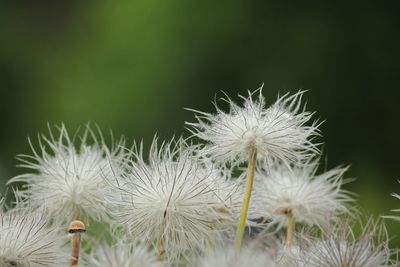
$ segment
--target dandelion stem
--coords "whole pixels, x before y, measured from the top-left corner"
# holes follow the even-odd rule
[[[286,214],[288,222],[287,233],[286,238],[286,242],[288,246],[289,246],[293,245],[295,229],[295,219],[291,211],[288,211]]]
[[[80,221],[80,214],[79,210],[73,215],[73,220],[70,225],[68,231],[73,235],[71,241],[71,252],[70,267],[74,267],[78,265],[81,235],[85,232],[85,228],[84,224]]]
[[[80,220],[80,211],[81,210],[77,209],[73,216],[73,220]]]
[[[71,254],[70,266],[73,267],[77,266],[79,257],[80,237],[81,239],[80,235],[78,235],[74,234],[74,235],[72,238],[71,245],[72,243]]]
[[[246,222],[249,205],[252,190],[255,170],[256,164],[256,160],[257,154],[255,149],[252,149],[249,154],[249,158],[247,170],[247,174],[243,202],[240,217],[237,226],[235,245],[236,251],[239,252],[241,247],[241,244],[243,239]]]

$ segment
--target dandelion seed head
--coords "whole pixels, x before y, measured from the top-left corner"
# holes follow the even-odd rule
[[[11,211],[6,213],[0,213],[0,266],[5,267],[16,266],[23,267],[28,266],[35,267],[68,265],[68,254],[61,248],[62,240],[62,235],[60,235],[60,229],[49,225],[42,214],[15,211]]]
[[[342,213],[348,213],[347,203],[353,201],[348,193],[341,188],[343,181],[343,175],[347,168],[335,168],[318,175],[316,174],[318,165],[315,159],[306,163],[300,163],[289,167],[286,165],[279,163],[263,166],[256,175],[254,190],[255,200],[253,203],[260,214],[270,218],[275,222],[282,226],[287,224],[287,214],[291,213],[294,217],[296,221],[310,225],[326,225],[329,220]]]
[[[39,137],[40,148],[38,152],[32,145],[33,155],[20,155],[21,166],[32,171],[13,178],[8,182],[24,182],[25,190],[17,191],[18,197],[26,200],[21,203],[36,208],[43,206],[52,218],[67,222],[78,212],[82,212],[88,216],[100,220],[107,220],[107,203],[105,199],[108,189],[106,179],[112,180],[115,173],[120,171],[124,156],[121,147],[111,150],[105,146],[102,140],[98,141],[92,131],[88,127],[81,136],[79,148],[75,146],[74,140],[70,138],[64,125],[59,128],[59,135],[56,139],[50,130],[50,138],[43,135]],[[93,139],[93,144],[89,144],[89,139]]]
[[[336,266],[340,267],[344,266],[359,267],[379,267],[390,266],[390,256],[392,253],[388,248],[388,238],[386,230],[381,222],[374,222],[371,218],[363,228],[361,234],[357,236],[353,231],[351,225],[345,220],[332,227],[329,232],[324,234],[321,239],[309,238],[305,237],[302,241],[307,248],[303,251],[302,260],[307,266],[329,267]]]
[[[291,96],[287,94],[279,98],[273,105],[268,108],[265,107],[265,100],[260,90],[250,93],[247,98],[241,96],[244,102],[243,106],[239,106],[229,98],[224,100],[229,104],[230,108],[229,112],[223,112],[216,104],[217,114],[212,114],[196,111],[196,117],[198,121],[195,123],[185,123],[191,127],[193,135],[208,142],[207,146],[204,149],[204,153],[213,157],[216,161],[225,163],[227,162],[239,164],[248,160],[249,151],[256,150],[260,158],[269,158],[278,159],[289,162],[306,158],[311,154],[319,153],[316,145],[311,142],[312,138],[318,135],[318,123],[314,122],[309,126],[305,125],[311,120],[313,114],[303,110],[301,103],[303,92],[301,91]]]
[[[166,251],[167,260],[173,261],[186,251],[198,251],[205,247],[208,241],[215,237],[215,231],[224,227],[224,221],[232,221],[230,217],[231,211],[227,202],[230,198],[228,192],[230,188],[225,189],[219,179],[212,177],[214,173],[205,170],[203,165],[194,156],[194,148],[186,145],[182,139],[174,143],[173,141],[162,144],[161,148],[157,148],[157,140],[154,140],[150,150],[148,163],[146,163],[141,152],[132,152],[134,159],[129,170],[121,179],[120,185],[115,189],[120,193],[120,198],[113,198],[117,208],[113,213],[119,222],[125,226],[131,238],[156,246],[161,242]],[[226,194],[218,195],[219,191]]]

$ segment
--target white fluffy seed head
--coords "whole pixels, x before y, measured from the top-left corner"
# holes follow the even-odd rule
[[[249,266],[254,267],[277,267],[279,266],[267,252],[262,250],[249,247],[245,247],[241,249],[240,253],[238,253],[232,248],[222,248],[208,251],[205,255],[203,255],[196,260],[196,265],[194,266],[201,267],[245,267]]]
[[[0,267],[7,267],[16,266],[23,267],[28,266],[33,267],[54,266],[67,266],[69,256],[67,252],[62,249],[61,245],[63,239],[59,229],[48,225],[48,223],[43,214],[33,213],[25,211],[11,211],[6,213],[0,213]]]
[[[318,153],[318,148],[311,141],[318,133],[318,122],[313,122],[310,126],[305,125],[311,120],[313,114],[304,110],[301,103],[301,99],[303,95],[303,90],[291,96],[287,94],[279,98],[273,105],[268,108],[265,107],[265,100],[262,94],[262,89],[249,94],[248,98],[240,96],[244,101],[243,106],[239,106],[229,98],[224,99],[229,105],[231,109],[227,113],[223,111],[215,104],[217,111],[216,115],[192,110],[197,113],[196,117],[198,121],[195,123],[185,123],[190,126],[193,135],[208,142],[207,146],[204,149],[204,153],[213,157],[217,162],[238,164],[247,161],[251,150],[255,149],[260,159],[270,158],[283,160],[288,162],[301,160],[306,158],[311,154]],[[256,92],[259,93],[257,97]]]
[[[114,210],[114,217],[125,226],[131,238],[158,246],[162,245],[169,261],[175,261],[184,253],[188,251],[194,252],[203,249],[211,239],[215,238],[216,233],[225,223],[233,220],[230,204],[231,196],[229,192],[232,188],[230,184],[225,185],[219,177],[214,177],[215,172],[206,169],[194,154],[195,147],[187,146],[182,140],[165,143],[159,149],[155,138],[150,149],[148,164],[144,159],[140,148],[132,152],[133,161],[127,172],[120,180],[116,190],[121,197],[117,198],[114,196],[110,198],[119,209]]]
[[[254,208],[260,216],[269,218],[282,227],[287,224],[287,216],[290,212],[294,217],[295,221],[311,225],[316,225],[323,226],[340,214],[344,213],[348,213],[347,203],[353,201],[348,193],[341,188],[343,181],[343,175],[348,168],[335,168],[318,175],[316,174],[318,167],[317,159],[308,162],[296,164],[289,167],[281,163],[276,163],[272,165],[261,166],[260,171],[256,173],[254,189]]]
[[[106,245],[94,248],[89,257],[87,266],[94,267],[160,267],[167,266],[162,262],[157,260],[155,256],[155,252],[151,250],[147,247],[143,245],[126,243],[121,241],[116,244],[112,246]]]
[[[108,219],[106,214],[108,203],[104,200],[108,189],[105,180],[110,179],[122,168],[124,153],[120,146],[115,149],[109,149],[105,146],[102,137],[99,141],[88,126],[80,137],[79,147],[75,147],[74,140],[69,135],[64,125],[59,128],[59,134],[56,138],[50,129],[50,136],[39,135],[39,149],[35,149],[31,143],[33,155],[20,155],[21,166],[32,171],[13,178],[8,182],[24,182],[24,190],[17,191],[17,197],[23,199],[22,204],[28,205],[33,208],[44,207],[49,216],[53,219],[68,223],[77,212],[99,220]]]
[[[383,267],[390,266],[390,257],[392,252],[388,247],[388,236],[384,226],[380,221],[375,222],[370,218],[362,229],[359,235],[353,232],[353,225],[348,224],[347,219],[331,227],[328,232],[324,232],[321,239],[305,237],[301,242],[305,248],[299,260],[306,264],[301,266],[316,266],[323,267],[340,266],[363,267]]]

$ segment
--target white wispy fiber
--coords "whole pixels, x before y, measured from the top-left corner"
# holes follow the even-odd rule
[[[23,203],[33,208],[43,207],[52,219],[68,222],[78,213],[100,220],[107,220],[108,204],[105,199],[108,188],[106,179],[112,180],[115,172],[119,172],[125,155],[119,143],[115,149],[108,149],[102,139],[98,140],[93,132],[87,127],[79,138],[76,134],[73,139],[68,135],[65,125],[60,125],[58,137],[54,136],[50,128],[48,137],[39,134],[39,148],[35,149],[30,141],[33,155],[20,155],[19,160],[23,163],[19,165],[32,171],[13,178],[8,183],[23,182],[23,190],[16,192],[18,197],[25,200]],[[79,139],[79,147],[74,144],[75,139]]]
[[[224,99],[229,105],[229,112],[225,112],[218,107],[215,103],[217,113],[213,114],[192,110],[196,113],[197,123],[185,123],[191,127],[193,135],[208,142],[204,150],[207,155],[210,155],[219,162],[241,163],[247,161],[249,156],[249,152],[255,149],[259,158],[274,158],[289,162],[301,160],[312,154],[318,153],[318,147],[310,141],[318,134],[317,128],[319,124],[315,121],[307,126],[307,123],[311,120],[313,113],[305,111],[301,101],[304,92],[301,91],[293,95],[286,94],[278,98],[276,102],[267,109],[265,105],[265,99],[262,94],[261,89],[252,93],[250,91],[248,97],[240,96],[244,102],[241,107],[229,98]]]
[[[304,163],[295,164],[290,167],[284,164],[276,162],[272,165],[261,166],[260,170],[256,173],[254,189],[254,201],[251,203],[261,216],[268,218],[282,226],[287,225],[287,216],[290,212],[296,221],[310,225],[317,225],[322,226],[328,223],[338,215],[344,213],[348,213],[347,203],[352,202],[352,199],[348,192],[342,189],[343,179],[343,175],[348,168],[335,168],[317,175],[318,163],[318,159],[314,159]]]
[[[281,266],[290,267],[312,267],[305,264],[302,258],[303,254],[302,255],[303,251],[298,245],[285,245],[281,244],[281,246],[277,249],[279,249],[279,253],[277,257],[276,256],[276,260]],[[343,266],[339,266],[337,267],[341,267]]]
[[[166,264],[156,259],[154,251],[150,250],[145,246],[137,244],[131,244],[120,241],[116,244],[112,246],[106,245],[94,248],[88,260],[87,266],[94,267],[162,267],[166,266]]]
[[[374,222],[371,218],[362,229],[361,234],[357,236],[353,231],[346,219],[330,229],[330,232],[323,234],[322,239],[308,238],[304,238],[302,242],[306,247],[299,261],[306,264],[301,266],[320,267],[340,267],[344,266],[359,267],[383,267],[390,266],[390,257],[392,253],[388,247],[388,236],[384,225],[380,222]]]
[[[232,190],[229,183],[225,189],[220,177],[214,177],[215,172],[207,170],[194,154],[196,147],[188,146],[182,140],[163,143],[159,149],[155,138],[150,148],[148,164],[143,157],[142,146],[132,152],[132,160],[131,165],[126,174],[122,177],[116,190],[120,198],[111,197],[118,209],[114,210],[114,217],[125,226],[131,237],[135,240],[140,240],[147,244],[152,244],[157,247],[161,244],[164,249],[168,260],[173,261],[187,251],[197,252],[206,246],[209,240],[214,239],[218,231],[227,221],[231,221],[230,197],[229,190]]]
[[[381,216],[384,218],[394,219],[395,220],[400,221],[400,214],[399,216],[395,216],[393,215],[391,216]],[[393,193],[392,196],[400,200],[400,195],[395,193]],[[400,212],[400,209],[395,209],[391,211],[397,212]],[[400,184],[400,181],[399,182]]]
[[[267,252],[262,250],[249,247],[243,247],[240,252],[236,252],[234,248],[230,248],[218,249],[208,251],[205,255],[203,255],[196,260],[196,267],[245,267],[249,266],[254,267],[276,267],[280,266],[274,260]]]
[[[238,219],[242,205],[243,197],[243,185],[244,181],[242,180],[232,178],[232,169],[224,166],[218,165],[213,164],[211,160],[208,158],[201,157],[201,162],[204,167],[198,170],[203,172],[202,176],[206,177],[210,177],[209,185],[211,189],[215,192],[215,195],[221,199],[224,205],[218,210],[221,212],[226,212],[228,216],[227,219],[234,218],[234,222]]]
[[[7,267],[18,266],[23,267],[28,266],[32,267],[55,266],[67,266],[69,255],[61,249],[62,236],[58,228],[49,226],[47,221],[44,215],[35,213],[16,211],[11,211],[6,213],[0,213],[0,267]]]

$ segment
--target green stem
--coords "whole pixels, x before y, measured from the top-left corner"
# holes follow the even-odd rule
[[[295,229],[295,219],[291,211],[290,211],[285,215],[287,216],[288,224],[287,230],[286,241],[287,245],[289,246],[293,245]]]
[[[249,154],[249,158],[247,170],[247,174],[245,188],[244,196],[240,217],[237,226],[235,245],[235,248],[237,252],[239,252],[241,248],[241,244],[243,239],[246,222],[249,205],[252,190],[255,170],[256,164],[256,160],[257,154],[255,149],[252,149]]]

